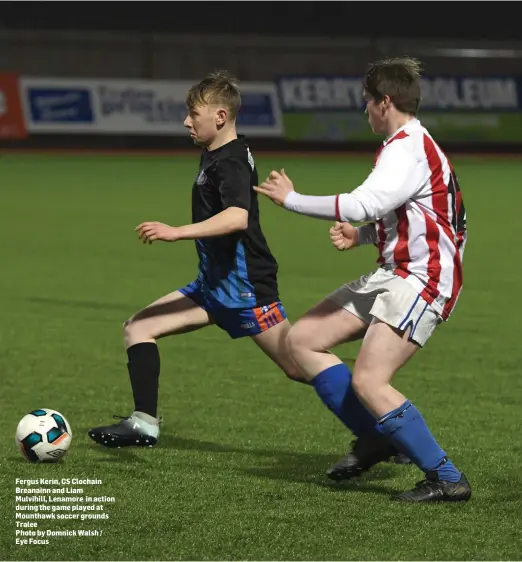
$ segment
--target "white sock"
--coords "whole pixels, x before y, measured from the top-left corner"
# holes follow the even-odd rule
[[[138,423],[140,432],[155,438],[159,438],[159,420],[145,413],[141,412],[133,412],[130,418],[134,420]]]
[[[159,425],[159,420],[156,418],[146,413],[138,411],[134,411],[131,416],[132,417],[137,418],[149,424],[154,425]]]

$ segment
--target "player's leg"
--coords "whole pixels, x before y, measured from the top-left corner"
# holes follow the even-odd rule
[[[285,309],[279,300],[267,305],[253,308],[235,309],[228,309],[211,304],[212,313],[217,325],[224,330],[234,339],[248,337],[291,379],[298,382],[307,383],[290,356],[286,346],[286,339],[291,327],[286,315]]]
[[[299,370],[288,349],[288,335],[293,327],[288,320],[282,304],[278,302],[265,307],[261,307],[257,309],[247,310],[241,312],[244,321],[246,315],[250,315],[254,325],[251,329],[250,334],[252,341],[285,373],[287,377],[295,381],[311,385],[311,378]]]
[[[168,335],[184,333],[212,324],[213,320],[203,306],[197,284],[191,284],[184,288],[162,297],[134,315],[124,323],[124,340],[128,358],[128,368],[134,401],[134,411],[132,415],[124,418],[117,424],[95,428],[89,431],[90,437],[97,442],[107,446],[116,447],[133,445],[142,446],[151,446],[156,443],[159,435],[159,422],[157,412],[160,366],[160,359],[157,340]]]
[[[292,380],[303,383],[310,384],[299,370],[288,351],[287,344],[287,336],[292,326],[288,320],[285,318],[266,330],[255,335],[251,336],[252,341],[284,372],[286,376]]]
[[[157,412],[160,360],[157,340],[167,336],[190,332],[211,324],[212,320],[208,312],[204,308],[199,289],[196,283],[162,297],[135,314],[123,324],[124,341],[128,357],[128,367],[135,404],[135,410],[149,415],[156,418]]]
[[[213,323],[209,314],[195,296],[194,292],[188,293],[185,288],[166,295],[155,301],[129,318],[123,325],[124,342],[126,349],[141,343],[153,343],[166,336],[190,332]]]
[[[394,374],[411,358],[430,336],[441,320],[435,311],[417,295],[411,304],[407,303],[407,314],[397,312],[405,307],[409,289],[395,289],[378,297],[372,310],[375,319],[368,329],[354,367],[353,386],[357,394],[366,407],[378,421],[378,430],[426,473],[426,480],[413,489],[393,497],[407,501],[456,501],[467,500],[471,495],[471,489],[464,475],[459,472],[436,441],[416,407],[391,385]]]
[[[302,371],[304,377],[311,382],[317,377],[318,373],[343,363],[340,359],[329,350],[341,343],[345,343],[363,338],[369,324],[363,319],[346,310],[331,298],[327,298],[311,309],[293,325],[289,332],[287,345],[294,360]]]
[[[357,340],[363,338],[371,319],[369,312],[373,301],[359,296],[346,286],[335,292],[328,298],[312,309],[293,326],[288,336],[288,347],[294,360],[307,379],[311,382],[322,401],[356,437],[353,448],[328,470],[327,474],[331,479],[338,480],[348,479],[361,473],[377,463],[388,459],[398,452],[387,439],[383,438],[376,429],[376,422],[360,402],[352,387],[351,381],[352,375],[347,366],[335,355],[328,351],[339,344]]]

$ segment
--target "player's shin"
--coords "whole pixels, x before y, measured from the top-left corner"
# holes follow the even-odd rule
[[[459,482],[461,474],[447,457],[445,452],[441,448],[428,428],[421,414],[410,401],[406,401],[399,407],[387,413],[378,421],[377,428],[381,433],[389,438],[399,450],[409,457],[418,467],[426,473],[431,472],[436,472],[440,480],[452,482]]]
[[[157,417],[160,366],[160,358],[158,348],[156,343],[148,342],[135,344],[127,349],[128,359],[128,369],[131,383],[135,406],[135,411],[144,413],[153,418]]]
[[[352,387],[352,375],[346,364],[340,363],[326,369],[321,372],[313,379],[312,383],[318,395],[326,406],[339,418],[341,422],[357,436],[373,435],[378,434],[376,430],[376,421],[373,417],[360,402]]]

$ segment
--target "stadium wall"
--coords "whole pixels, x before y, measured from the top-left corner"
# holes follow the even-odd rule
[[[152,80],[196,80],[215,68],[225,68],[244,81],[272,81],[275,76],[290,74],[310,75],[323,74],[342,75],[363,73],[368,63],[378,57],[406,54],[420,58],[427,73],[432,74],[483,76],[500,73],[508,75],[520,72],[522,56],[522,40],[505,40],[464,39],[460,31],[452,39],[429,37],[426,27],[421,30],[421,37],[388,37],[381,33],[363,37],[345,29],[342,34],[307,35],[293,36],[287,32],[277,34],[274,30],[270,35],[238,34],[217,34],[211,31],[194,34],[179,31],[175,33],[157,33],[138,31],[101,31],[74,29],[68,23],[67,30],[53,29],[5,29],[0,24],[0,71],[16,71],[21,75],[90,78],[95,77]],[[299,20],[297,27],[304,27],[304,22]],[[341,19],[343,29],[349,22]],[[332,19],[327,17],[328,27]],[[105,12],[103,19],[110,15]]]
[[[373,151],[380,141],[370,133],[363,111],[360,80],[368,61],[381,56],[408,54],[422,59],[426,74],[421,119],[445,149],[463,152],[522,153],[522,81],[519,76],[522,58],[522,41],[424,37],[389,38],[384,36],[363,37],[344,33],[332,36],[215,34],[159,33],[148,31],[107,31],[88,29],[0,29],[0,112],[0,146],[4,148],[51,149],[72,148],[142,150],[179,150],[191,147],[182,127],[184,94],[188,86],[211,69],[224,67],[240,77],[245,99],[239,130],[249,136],[252,146],[258,150],[323,151]]]
[[[5,73],[0,75],[0,138],[2,148],[39,149],[85,148],[103,150],[171,150],[190,149],[191,143],[182,124],[186,114],[185,95],[192,82],[187,80],[94,79],[30,76]],[[283,151],[374,151],[380,141],[369,130],[361,96],[362,75],[291,75],[278,76],[275,81],[242,82],[243,103],[238,120],[238,130],[249,137],[253,149]],[[462,152],[504,152],[518,154],[522,152],[522,77],[514,75],[479,77],[430,75],[423,80],[423,106],[420,118],[445,149]]]

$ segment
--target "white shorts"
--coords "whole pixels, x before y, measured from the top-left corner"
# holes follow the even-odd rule
[[[388,269],[381,268],[371,274],[362,276],[360,279],[344,285],[326,297],[362,320],[369,325],[377,319],[404,332],[410,327],[410,339],[422,347],[443,319],[417,292],[409,283]]]

